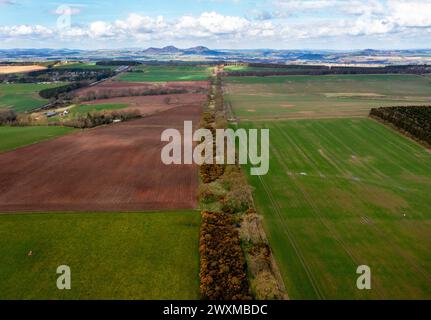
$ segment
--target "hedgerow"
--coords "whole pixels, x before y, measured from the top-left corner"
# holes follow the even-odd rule
[[[201,257],[200,277],[201,283],[200,287],[202,298],[212,300],[239,300],[250,299],[247,277],[245,271],[245,261],[238,232],[233,225],[232,217],[224,213],[217,212],[213,213],[207,212],[202,212],[202,220],[200,242],[200,259]]]

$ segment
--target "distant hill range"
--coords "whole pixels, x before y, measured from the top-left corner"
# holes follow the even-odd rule
[[[318,50],[288,50],[266,49],[244,49],[240,50],[228,49],[216,50],[203,46],[199,46],[183,49],[171,45],[161,48],[151,47],[147,49],[139,48],[108,49],[92,50],[68,49],[0,49],[0,62],[15,61],[93,61],[115,60],[152,61],[228,61],[256,63],[295,64],[319,64],[342,65],[358,65],[381,66],[398,64],[403,65],[431,64],[431,49],[415,50],[377,50],[369,49],[353,51]]]
[[[152,47],[145,50],[141,53],[148,55],[183,55],[217,55],[222,54],[222,52],[216,51],[203,46],[198,46],[190,48],[184,49],[180,49],[174,46],[165,46],[167,47],[160,48],[156,48]]]

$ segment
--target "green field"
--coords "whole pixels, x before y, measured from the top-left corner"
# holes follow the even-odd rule
[[[128,105],[126,104],[96,104],[92,105],[81,105],[74,107],[70,109],[72,115],[75,114],[83,114],[92,112],[103,111],[109,111],[123,109],[128,107]]]
[[[366,116],[372,107],[400,105],[420,105],[431,104],[431,83],[426,77],[411,75],[331,75],[327,76],[283,76],[261,77],[230,77],[224,78],[225,83],[226,101],[231,103],[234,109],[234,113],[241,119],[259,119],[312,118],[352,116]]]
[[[56,126],[36,126],[18,127],[0,126],[0,152],[8,151],[31,144],[61,136],[69,133],[74,131],[75,129],[66,127]]]
[[[0,109],[5,108],[9,108],[14,110],[18,112],[23,112],[28,111],[47,104],[49,100],[44,99],[39,96],[39,92],[44,89],[52,88],[64,85],[66,83],[57,83],[53,84],[0,84]]]
[[[231,66],[226,66],[224,67],[224,71],[229,72],[286,72],[292,70],[296,70],[294,69],[285,69],[281,68],[265,67],[255,67],[244,65],[229,65]]]
[[[206,66],[140,66],[133,69],[142,71],[140,72],[127,72],[120,75],[117,79],[124,81],[133,82],[158,82],[181,81],[202,81],[207,80],[210,76],[213,68]]]
[[[199,212],[175,212],[136,213],[68,213],[0,215],[0,299],[199,299],[199,263],[198,244],[200,217]],[[56,270],[59,265],[68,265],[71,269],[71,290],[59,291],[56,286]],[[32,250],[32,256],[27,254]]]
[[[294,299],[431,299],[431,153],[419,145],[381,124],[368,119],[323,119],[317,120],[298,120],[263,122],[244,122],[240,125],[246,128],[270,128],[270,170],[267,176],[249,178],[255,189],[255,199],[258,210],[264,217],[265,227],[289,295]],[[372,291],[361,291],[356,288],[356,270],[359,265],[371,266],[372,278]],[[326,91],[331,89],[322,83]],[[407,82],[406,89],[412,84]]]

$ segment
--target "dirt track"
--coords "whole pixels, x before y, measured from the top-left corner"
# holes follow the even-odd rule
[[[141,119],[125,123],[92,129],[5,153],[0,155],[0,212],[41,211],[131,211],[196,208],[196,192],[198,184],[197,168],[193,165],[165,166],[160,159],[161,149],[165,144],[160,141],[161,132],[166,128],[182,128],[184,120],[191,120],[198,126],[201,110],[201,104],[205,99],[205,95],[201,95],[201,99],[193,104],[184,105]]]

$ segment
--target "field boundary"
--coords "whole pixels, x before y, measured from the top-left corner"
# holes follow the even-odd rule
[[[417,138],[408,132],[394,125],[393,123],[372,115],[369,115],[369,119],[379,123],[391,129],[400,135],[407,138],[411,141],[416,143],[424,147],[427,151],[431,153],[431,145],[424,141]]]

